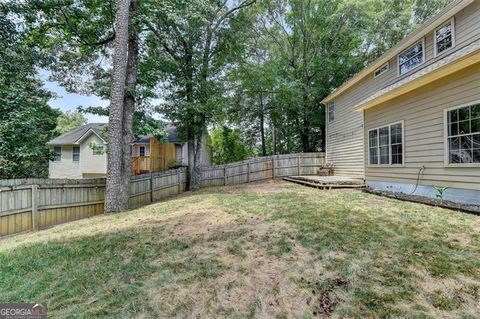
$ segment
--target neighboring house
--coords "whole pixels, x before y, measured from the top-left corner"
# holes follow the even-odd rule
[[[54,153],[54,160],[49,162],[49,178],[67,178],[72,179],[105,177],[107,166],[107,157],[105,151],[106,143],[102,135],[108,124],[88,124],[74,130],[61,135],[50,141],[48,143]]]
[[[178,166],[188,166],[188,147],[187,143],[179,141],[175,128],[168,128],[167,131],[166,143],[160,143],[153,135],[139,136],[132,145],[132,166],[134,174],[139,174],[165,170],[171,167]],[[212,162],[211,159],[211,150],[206,140],[203,146],[201,155],[202,166],[210,166]]]
[[[335,165],[335,174],[356,177],[364,177],[368,186],[373,188],[435,197],[437,193],[433,186],[449,187],[443,198],[466,203],[480,204],[480,0],[456,0],[390,50],[323,100],[326,106],[327,128],[326,159]]]
[[[48,143],[55,155],[53,160],[49,162],[49,178],[67,178],[72,179],[105,177],[107,169],[107,156],[105,152],[107,143],[103,137],[108,124],[88,124],[64,134],[52,140]],[[166,143],[161,143],[152,136],[138,136],[132,145],[132,174],[139,174],[165,170],[173,166],[180,166],[188,164],[188,151],[187,144],[177,140],[177,135],[174,129],[170,128],[168,134]],[[207,166],[211,165],[211,161],[210,150],[205,142],[202,155],[202,165]]]

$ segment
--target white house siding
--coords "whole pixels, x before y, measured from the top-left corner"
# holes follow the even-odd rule
[[[62,150],[62,155],[60,161],[50,161],[49,166],[49,178],[60,178],[75,179],[82,178],[82,175],[80,171],[80,162],[76,161],[73,161],[73,146],[67,145],[63,145],[65,146],[61,146]],[[51,150],[53,153],[54,148],[52,145]]]
[[[107,156],[105,152],[100,155],[93,155],[93,151],[89,144],[95,144],[99,146],[103,145],[103,141],[99,137],[92,133],[89,137],[83,140],[80,146],[80,161],[81,163],[80,168],[82,175],[85,174],[106,174],[107,168]]]

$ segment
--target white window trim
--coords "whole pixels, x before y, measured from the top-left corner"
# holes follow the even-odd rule
[[[374,78],[376,78],[386,73],[390,70],[390,62],[386,62],[386,63],[382,65],[382,66],[378,68],[373,72],[374,76]],[[383,67],[387,66],[387,69],[386,70],[382,72],[377,75],[376,72],[383,68]]]
[[[451,49],[455,48],[456,44],[455,37],[456,39],[455,32],[455,20],[453,16],[452,18],[447,21],[435,29],[433,34],[434,40],[434,58],[436,58],[438,56],[442,55],[446,52],[450,51]],[[440,53],[438,53],[437,48],[437,41],[436,32],[443,27],[449,23],[451,23],[452,27],[451,31],[452,39],[452,47],[449,48]]]
[[[141,153],[142,147],[144,151],[143,153],[144,153],[143,157],[146,157],[147,156],[146,147],[145,145],[140,145],[139,148],[139,157],[142,157]]]
[[[452,107],[444,109],[444,168],[470,168],[474,167],[475,168],[480,167],[480,163],[449,163],[449,159],[448,136],[448,113],[449,111],[462,108],[480,103],[480,100],[477,100],[457,106]],[[466,134],[469,135],[471,134]]]
[[[55,148],[60,148],[60,159],[58,160],[57,161],[55,156],[53,161],[56,162],[61,162],[62,160],[63,151],[63,147],[61,146],[57,146],[59,145],[55,146],[54,145],[53,151],[55,154]]]
[[[401,52],[397,55],[397,77],[404,76],[410,73],[416,69],[426,63],[426,52],[425,41],[425,37],[423,37],[423,38],[418,41],[417,41],[407,48]],[[408,71],[402,74],[400,72],[400,66],[399,59],[402,54],[406,51],[418,44],[420,41],[422,44],[422,63],[421,63]]]
[[[405,167],[405,155],[406,151],[405,142],[405,127],[404,120],[400,120],[402,121],[395,122],[369,129],[367,132],[367,144],[368,158],[367,167]],[[378,130],[385,127],[389,127],[389,164],[370,164],[370,144],[369,137],[370,131]],[[391,140],[391,126],[395,125],[398,124],[402,124],[402,164],[392,164]],[[379,140],[380,134],[377,134],[377,139],[378,159],[378,163],[380,163]]]
[[[335,100],[333,101],[329,103],[328,102],[327,109],[327,120],[329,124],[335,122],[335,115],[336,105]],[[333,105],[333,119],[334,120],[330,121],[330,106]]]
[[[72,149],[72,161],[74,162],[78,162],[80,161],[81,151],[80,146],[73,146]],[[74,149],[77,148],[78,148],[78,160],[74,160]]]

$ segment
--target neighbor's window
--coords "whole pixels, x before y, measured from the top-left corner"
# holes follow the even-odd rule
[[[389,72],[389,62],[386,63],[381,67],[374,72],[374,78],[375,78],[387,72],[388,70]]]
[[[144,157],[145,155],[145,146],[140,146],[139,149],[139,156]]]
[[[61,156],[62,150],[60,146],[55,146],[54,149],[54,161],[61,161]]]
[[[448,147],[448,156],[449,164],[457,164],[480,163],[480,104],[477,104],[469,106],[463,107],[448,111],[447,114],[448,139],[447,143]]]
[[[401,53],[398,57],[398,61],[399,75],[405,74],[406,73],[424,63],[425,58],[424,57],[424,40],[422,39],[411,47]]]
[[[442,53],[455,46],[454,31],[454,20],[452,19],[439,28],[435,30],[435,55],[438,55]]]
[[[80,157],[80,147],[73,147],[73,161],[79,161]]]
[[[93,147],[93,155],[103,155],[104,151],[104,147],[102,146],[97,145]]]
[[[334,121],[335,117],[335,103],[333,102],[328,105],[328,119],[329,123]]]
[[[369,165],[403,165],[403,123],[397,123],[370,130],[368,135],[369,147]]]

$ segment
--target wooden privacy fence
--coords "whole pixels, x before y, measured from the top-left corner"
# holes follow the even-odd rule
[[[71,221],[103,214],[104,210],[105,179],[85,179],[79,180],[57,179],[19,179],[15,180],[0,180],[0,237],[30,230],[36,230]],[[202,187],[240,184],[279,177],[299,175],[313,175],[324,162],[324,153],[304,153],[264,157],[223,165],[202,168]],[[130,207],[138,207],[187,190],[187,172],[185,168],[175,170],[132,176],[129,201]]]
[[[29,230],[37,230],[79,219],[95,216],[104,213],[105,179],[87,179],[79,180],[57,179],[21,179],[17,180],[6,180],[0,181],[0,236],[8,235]],[[186,168],[176,170],[133,176],[131,181],[129,202],[131,207],[137,207],[182,192],[186,191]]]
[[[320,167],[325,163],[325,158],[324,153],[299,153],[297,154],[291,154],[261,157],[224,165],[206,167],[202,169],[202,187],[241,184],[268,179],[272,179],[280,177],[300,175],[315,175]]]

